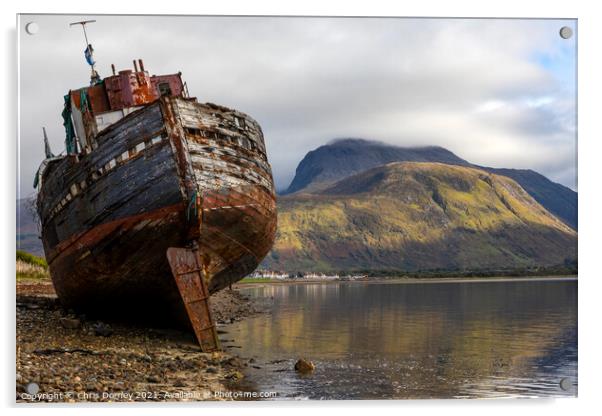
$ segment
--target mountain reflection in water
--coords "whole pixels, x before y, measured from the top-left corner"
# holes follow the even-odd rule
[[[271,312],[229,325],[227,338],[234,338],[234,342],[223,344],[242,346],[234,352],[257,361],[247,372],[255,390],[278,392],[278,398],[352,399],[573,396],[577,395],[577,280],[556,280],[422,283],[400,284],[391,283],[269,284],[242,290],[257,298],[274,298]],[[299,376],[293,369],[294,363],[301,356],[316,362],[316,371],[310,376]],[[563,391],[558,384],[567,376],[572,388]]]

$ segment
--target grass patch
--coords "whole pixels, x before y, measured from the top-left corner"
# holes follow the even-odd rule
[[[264,283],[276,281],[276,279],[266,278],[243,278],[243,279],[238,282],[241,283]]]
[[[28,280],[42,280],[49,279],[50,277],[46,260],[40,257],[31,254],[21,250],[17,250],[16,255],[16,277],[17,281]]]
[[[18,281],[29,280],[45,280],[50,278],[48,272],[35,271],[23,272],[18,271],[16,274],[16,280]]]
[[[21,250],[16,250],[16,260],[28,264],[46,269],[49,267],[45,259],[42,258]]]

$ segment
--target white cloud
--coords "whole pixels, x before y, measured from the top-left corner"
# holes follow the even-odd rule
[[[182,71],[191,92],[202,101],[216,102],[248,112],[262,124],[278,188],[287,187],[303,154],[336,137],[365,137],[402,145],[441,145],[474,163],[499,167],[532,168],[568,186],[576,187],[574,95],[566,67],[574,64],[574,38],[566,42],[558,37],[558,27],[574,22],[524,20],[267,18],[149,17],[120,17],[98,16],[88,32],[97,52],[101,75],[108,75],[111,62],[119,68],[131,66],[132,58],[144,58],[146,68],[155,74]],[[66,25],[80,17],[35,16],[41,30],[37,36],[23,36],[21,47],[22,87],[22,195],[31,192],[30,183],[42,155],[41,126],[47,126],[55,149],[62,148],[62,128],[60,116],[63,94],[86,83],[88,74],[83,58],[84,43],[80,32]]]

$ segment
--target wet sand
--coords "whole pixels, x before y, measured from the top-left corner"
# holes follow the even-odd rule
[[[21,281],[17,283],[16,344],[17,348],[16,375],[16,402],[176,401],[229,400],[244,376],[248,361],[228,352],[202,353],[192,333],[178,330],[151,328],[120,323],[91,320],[62,309],[50,281]],[[227,324],[263,311],[245,296],[236,291],[226,289],[211,297],[212,309],[225,350],[233,347],[227,333]]]

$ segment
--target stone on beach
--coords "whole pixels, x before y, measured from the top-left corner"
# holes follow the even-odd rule
[[[94,330],[95,335],[100,336],[107,337],[113,334],[113,330],[110,325],[101,322],[96,323],[93,328]]]
[[[188,395],[178,396],[182,391],[193,392],[204,399],[217,400],[229,399],[213,397],[213,391],[227,391],[232,384],[242,380],[244,364],[240,359],[226,352],[209,354],[200,352],[191,332],[172,329],[153,329],[116,320],[109,323],[76,315],[77,311],[66,311],[62,310],[49,280],[34,284],[17,284],[16,330],[17,334],[16,397],[17,402],[31,402],[25,395],[28,383],[35,383],[43,393],[89,392],[98,395],[76,396],[55,400],[52,395],[41,397],[39,401],[89,401],[93,402],[149,400],[154,401],[189,401]],[[227,323],[233,315],[240,319],[260,310],[236,292],[222,291],[212,296],[212,309]],[[139,390],[161,392],[157,397],[138,398],[129,396],[123,393]],[[102,396],[103,392],[115,395],[109,398]],[[26,306],[32,304],[40,307],[33,309]],[[163,396],[163,392],[175,395]]]
[[[313,372],[315,370],[315,366],[314,363],[308,360],[301,358],[296,361],[294,368],[298,372],[304,374]]]
[[[77,329],[81,326],[81,322],[80,320],[75,318],[64,317],[59,319],[59,322],[63,328],[70,329]]]

